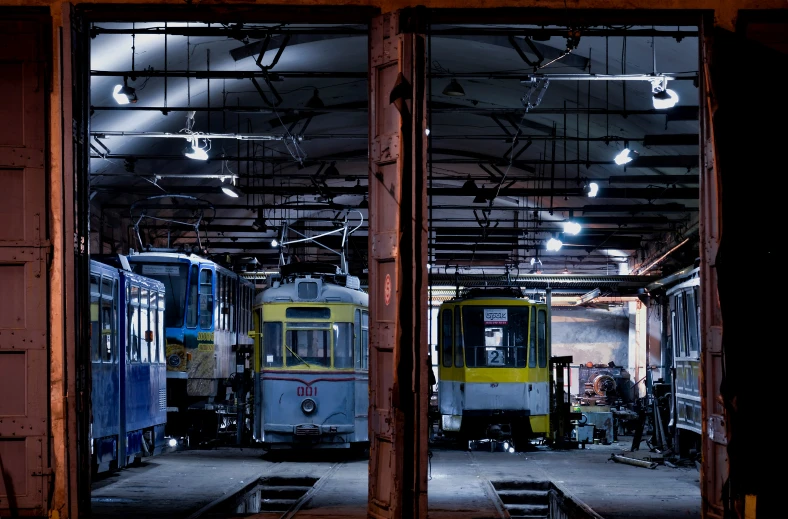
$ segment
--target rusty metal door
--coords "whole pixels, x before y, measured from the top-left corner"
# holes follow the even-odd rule
[[[369,421],[370,450],[368,516],[376,518],[427,518],[427,449],[428,363],[426,275],[427,249],[425,93],[426,62],[425,31],[422,26],[425,12],[417,7],[379,16],[372,21],[369,40],[370,132],[370,244],[369,278],[370,294],[370,398]]]
[[[703,433],[703,460],[701,474],[702,514],[704,518],[749,517],[785,517],[782,477],[764,470],[764,462],[779,465],[764,449],[764,439],[773,428],[778,405],[774,397],[784,392],[784,382],[766,366],[780,357],[782,305],[769,277],[771,263],[779,258],[776,248],[782,237],[769,225],[745,226],[740,220],[745,213],[765,223],[781,221],[778,212],[784,204],[782,189],[763,187],[785,171],[784,130],[773,128],[784,123],[788,115],[784,98],[784,85],[767,77],[755,79],[747,89],[731,78],[744,62],[749,70],[781,70],[788,65],[784,35],[788,25],[775,26],[768,12],[763,27],[767,39],[782,44],[782,48],[756,43],[740,23],[736,34],[704,22],[702,29],[703,89],[701,135],[703,148],[701,178],[701,377]],[[748,274],[749,269],[757,264],[766,269],[765,276]],[[740,263],[745,257],[753,261],[745,267]]]
[[[30,18],[0,15],[0,156],[0,515],[46,515],[48,509],[47,494],[49,469],[48,454],[48,400],[47,259],[48,252],[46,181],[47,76],[46,47],[48,24]]]

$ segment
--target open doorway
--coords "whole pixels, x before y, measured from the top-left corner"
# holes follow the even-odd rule
[[[496,452],[498,464],[519,453],[521,415],[529,417],[532,447],[537,453],[571,445],[605,445],[634,458],[655,457],[698,474],[701,458],[701,413],[698,286],[700,183],[700,37],[697,19],[606,23],[545,16],[466,13],[435,13],[428,34],[429,247],[432,370],[437,374],[437,398],[433,396],[432,445]],[[540,435],[538,401],[520,396],[517,387],[536,387],[541,380],[524,332],[520,355],[516,338],[502,350],[493,314],[503,316],[504,330],[509,330],[514,310],[502,289],[517,290],[514,296],[548,304],[551,312],[551,356],[569,360],[563,371],[561,398],[575,419],[551,422],[555,430]],[[511,348],[510,360],[496,364],[477,355],[481,348],[491,355]],[[474,336],[479,321],[485,324],[484,342]],[[484,320],[470,318],[484,307]],[[700,514],[700,494],[694,505]]]
[[[94,516],[109,516],[130,506],[147,513],[195,514],[214,500],[271,471],[278,461],[268,455],[275,449],[295,453],[308,442],[316,454],[306,475],[303,461],[276,473],[288,487],[308,488],[330,468],[329,461],[320,462],[320,447],[354,447],[354,458],[363,458],[367,434],[366,413],[368,328],[365,293],[360,290],[367,264],[368,14],[365,10],[315,10],[275,13],[213,13],[180,17],[176,10],[142,21],[131,12],[127,17],[99,9],[84,16],[89,42],[89,82],[90,288],[91,370],[93,383],[90,446]],[[305,308],[263,312],[263,289],[288,285],[291,275],[312,280],[298,285],[298,297],[326,302],[323,291],[351,290],[356,310]],[[343,399],[310,379],[332,377],[349,370],[359,380],[344,389],[358,405],[340,422],[330,410]],[[189,476],[188,491],[175,503],[169,493],[156,493],[184,474],[184,465],[215,465],[222,473]],[[291,410],[281,397],[267,402],[269,377],[291,387],[282,389],[297,405]],[[136,478],[151,491],[142,496],[121,489],[124,478]],[[316,443],[306,422],[319,424]],[[287,423],[291,434],[280,434]]]

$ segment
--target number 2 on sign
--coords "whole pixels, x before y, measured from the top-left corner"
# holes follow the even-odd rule
[[[487,365],[492,366],[500,366],[505,364],[505,360],[504,356],[501,351],[497,350],[488,350],[487,353]]]
[[[317,396],[317,387],[305,386],[299,386],[297,389],[297,396],[302,397],[306,396],[309,397],[313,396]]]

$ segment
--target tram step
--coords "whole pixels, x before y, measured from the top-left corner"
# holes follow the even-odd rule
[[[505,505],[514,504],[549,505],[549,493],[545,490],[505,490],[497,492],[501,500]]]
[[[546,491],[551,489],[551,485],[550,481],[534,480],[495,480],[490,481],[497,492],[512,490],[539,490]]]
[[[292,499],[270,499],[263,497],[260,501],[260,511],[277,512],[285,512],[289,510],[294,504],[298,500]]]
[[[545,505],[544,506],[538,505],[517,505],[515,506],[506,506],[507,511],[512,518],[516,517],[520,518],[524,517],[529,518],[549,518],[549,506]]]
[[[264,487],[283,486],[298,486],[311,488],[316,483],[319,478],[311,477],[291,477],[274,476],[262,478],[260,482]]]
[[[301,498],[305,494],[313,487],[309,486],[274,486],[264,485],[260,487],[261,497],[264,499],[289,499],[293,500]]]

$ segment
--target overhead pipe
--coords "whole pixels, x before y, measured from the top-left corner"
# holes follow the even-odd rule
[[[270,34],[285,35],[312,34],[320,34],[331,35],[336,34],[359,35],[367,35],[369,30],[365,27],[353,27],[349,26],[304,28],[294,28],[271,26],[254,26],[240,27],[232,26],[194,27],[182,26],[168,27],[163,27],[135,28],[131,29],[123,28],[110,28],[98,26],[91,27],[91,37],[103,34],[113,34],[130,35],[135,34],[158,35],[189,36],[195,37],[202,36],[224,36],[235,39],[242,39],[246,37],[253,39],[261,39]]]
[[[647,200],[672,199],[695,200],[699,199],[699,190],[695,188],[669,188],[656,187],[631,189],[621,188],[607,188],[597,198],[618,199],[640,199]],[[537,197],[542,196],[579,197],[584,196],[581,188],[548,189],[538,188],[502,188],[498,195],[502,197]],[[283,186],[246,186],[243,191],[247,194],[272,194],[309,195],[314,194],[315,190],[314,186]],[[360,186],[332,186],[328,188],[332,196],[349,195],[361,195],[368,194],[368,187]],[[437,196],[444,196],[455,197],[468,195],[460,188],[439,188],[428,188],[428,193]],[[198,193],[209,192],[210,188],[203,186],[179,186],[180,192]],[[215,178],[227,177],[232,176],[214,173]],[[111,186],[97,186],[97,189],[111,189]],[[232,157],[225,157],[221,160],[236,160]],[[156,175],[138,175],[142,177],[148,177]],[[605,206],[599,206],[605,211]],[[104,175],[108,176],[120,176],[118,175]],[[184,179],[190,175],[184,175]]]
[[[263,79],[267,77],[273,82],[285,78],[313,79],[317,78],[336,79],[367,79],[367,73],[335,71],[284,71],[268,72],[264,70],[233,71],[229,70],[222,71],[198,70],[157,70],[153,68],[135,71],[91,70],[90,77],[115,77],[170,78],[215,79],[237,79],[235,80],[258,78]]]
[[[632,206],[606,206],[601,209],[614,212],[637,213],[687,213],[698,212],[697,208],[689,208],[679,204],[643,204]],[[275,204],[264,204],[256,207],[264,209],[297,209],[301,211],[310,211],[331,210],[335,208],[343,208],[344,206],[337,204],[330,206],[326,204],[305,204],[301,205]],[[467,205],[433,205],[432,207],[451,210],[469,209]],[[553,208],[554,211],[577,211],[590,212],[588,207],[579,209],[575,207],[562,207]],[[491,211],[522,211],[523,207],[503,207],[493,206]],[[242,207],[232,204],[215,204],[216,209],[242,209]],[[547,207],[529,207],[528,212],[546,212],[552,210]],[[128,204],[107,204],[103,207],[117,209],[127,208]],[[633,211],[632,207],[641,209]],[[629,216],[625,219],[629,222]]]
[[[669,168],[692,169],[697,168],[699,163],[699,157],[695,155],[677,155],[673,156],[640,156],[627,165],[627,168]],[[481,162],[488,164],[502,165],[509,166],[502,158],[486,157],[474,153],[473,156],[456,158],[441,158],[432,160],[432,164],[477,164]],[[92,154],[90,158],[97,158],[145,160],[191,160],[181,154],[174,155],[162,154],[137,155],[133,154],[108,154],[104,156]],[[317,165],[320,161],[345,160],[362,162],[367,163],[367,149],[348,151],[343,159],[337,159],[330,157],[313,158],[309,162],[313,165]],[[536,165],[551,165],[553,161],[540,159],[519,159],[511,163],[515,168],[533,173]],[[277,158],[253,157],[241,157],[241,160],[263,162],[276,162],[295,166],[293,159],[288,156]],[[585,161],[571,160],[559,160],[554,163],[560,165],[566,165],[585,164]],[[462,154],[471,154],[460,150],[444,150],[440,155],[455,156]],[[611,166],[616,163],[612,160],[591,161],[590,165],[604,165]],[[221,160],[229,160],[236,161],[238,157],[223,156]],[[605,195],[600,193],[600,197]]]

